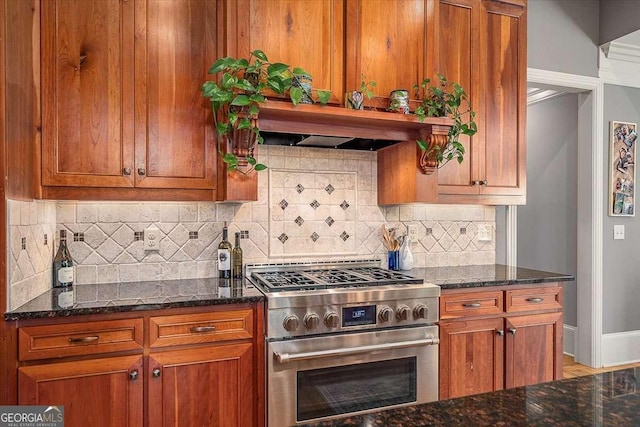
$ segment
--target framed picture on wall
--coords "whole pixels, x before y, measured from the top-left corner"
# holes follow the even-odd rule
[[[610,144],[610,155],[609,164],[610,168],[609,195],[609,216],[635,216],[635,150],[637,135],[637,125],[634,123],[611,121]]]

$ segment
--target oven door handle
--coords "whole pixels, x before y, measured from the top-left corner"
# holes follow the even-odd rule
[[[322,358],[336,356],[342,356],[359,354],[379,350],[389,350],[431,345],[436,345],[440,342],[439,338],[424,339],[391,343],[371,345],[344,349],[336,349],[313,352],[300,353],[294,354],[274,352],[274,359],[280,363],[287,363],[296,361]]]

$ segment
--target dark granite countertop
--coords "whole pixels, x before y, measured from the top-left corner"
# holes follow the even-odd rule
[[[414,405],[356,416],[308,424],[304,427],[346,427],[350,426],[369,427],[471,426],[475,427],[560,426],[566,427],[583,426],[640,426],[640,368],[632,368],[599,374],[556,381],[546,383],[418,405]]]
[[[532,284],[549,282],[572,281],[576,279],[573,275],[556,273],[517,267],[513,267],[499,264],[446,267],[416,268],[407,273],[413,276],[424,279],[424,281],[438,285],[444,290],[448,289],[469,288],[492,286],[515,285]]]
[[[12,320],[110,313],[184,307],[194,307],[212,305],[256,302],[264,300],[264,295],[250,283],[242,280],[230,282],[220,281],[216,278],[208,279],[193,279],[139,282],[129,283],[87,284],[74,286],[76,299],[74,306],[68,309],[53,308],[51,290],[44,293],[25,304],[5,314],[5,320]]]

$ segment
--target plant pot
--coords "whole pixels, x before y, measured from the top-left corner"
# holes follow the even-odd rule
[[[410,114],[409,103],[409,91],[402,89],[392,90],[389,97],[389,104],[387,110],[393,112],[405,114]]]
[[[364,110],[364,96],[362,92],[356,91],[352,91],[345,94],[345,106],[347,109]]]
[[[300,101],[301,104],[313,104],[314,102],[311,96],[312,92],[312,77],[307,75],[299,75],[292,81],[292,86],[299,87],[301,88],[303,93],[302,98]]]

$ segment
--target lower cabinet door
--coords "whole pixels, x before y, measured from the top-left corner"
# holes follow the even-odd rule
[[[149,389],[149,426],[205,426],[228,427],[251,427],[257,424],[257,401],[253,365],[253,346],[249,344],[243,344],[210,346],[180,350],[165,351],[151,354],[149,358],[148,375]]]
[[[503,388],[504,356],[504,344],[503,317],[493,319],[473,320],[467,321],[461,320],[440,322],[440,380],[440,399],[445,399],[498,390]]]
[[[18,401],[19,405],[63,406],[65,426],[73,427],[80,426],[104,427],[143,426],[143,358],[139,355],[133,356],[116,357],[21,367],[18,371]]]
[[[553,313],[512,317],[506,319],[506,362],[505,383],[507,388],[516,387],[540,383],[562,378],[562,367],[563,361],[562,340],[563,318],[561,312]]]

